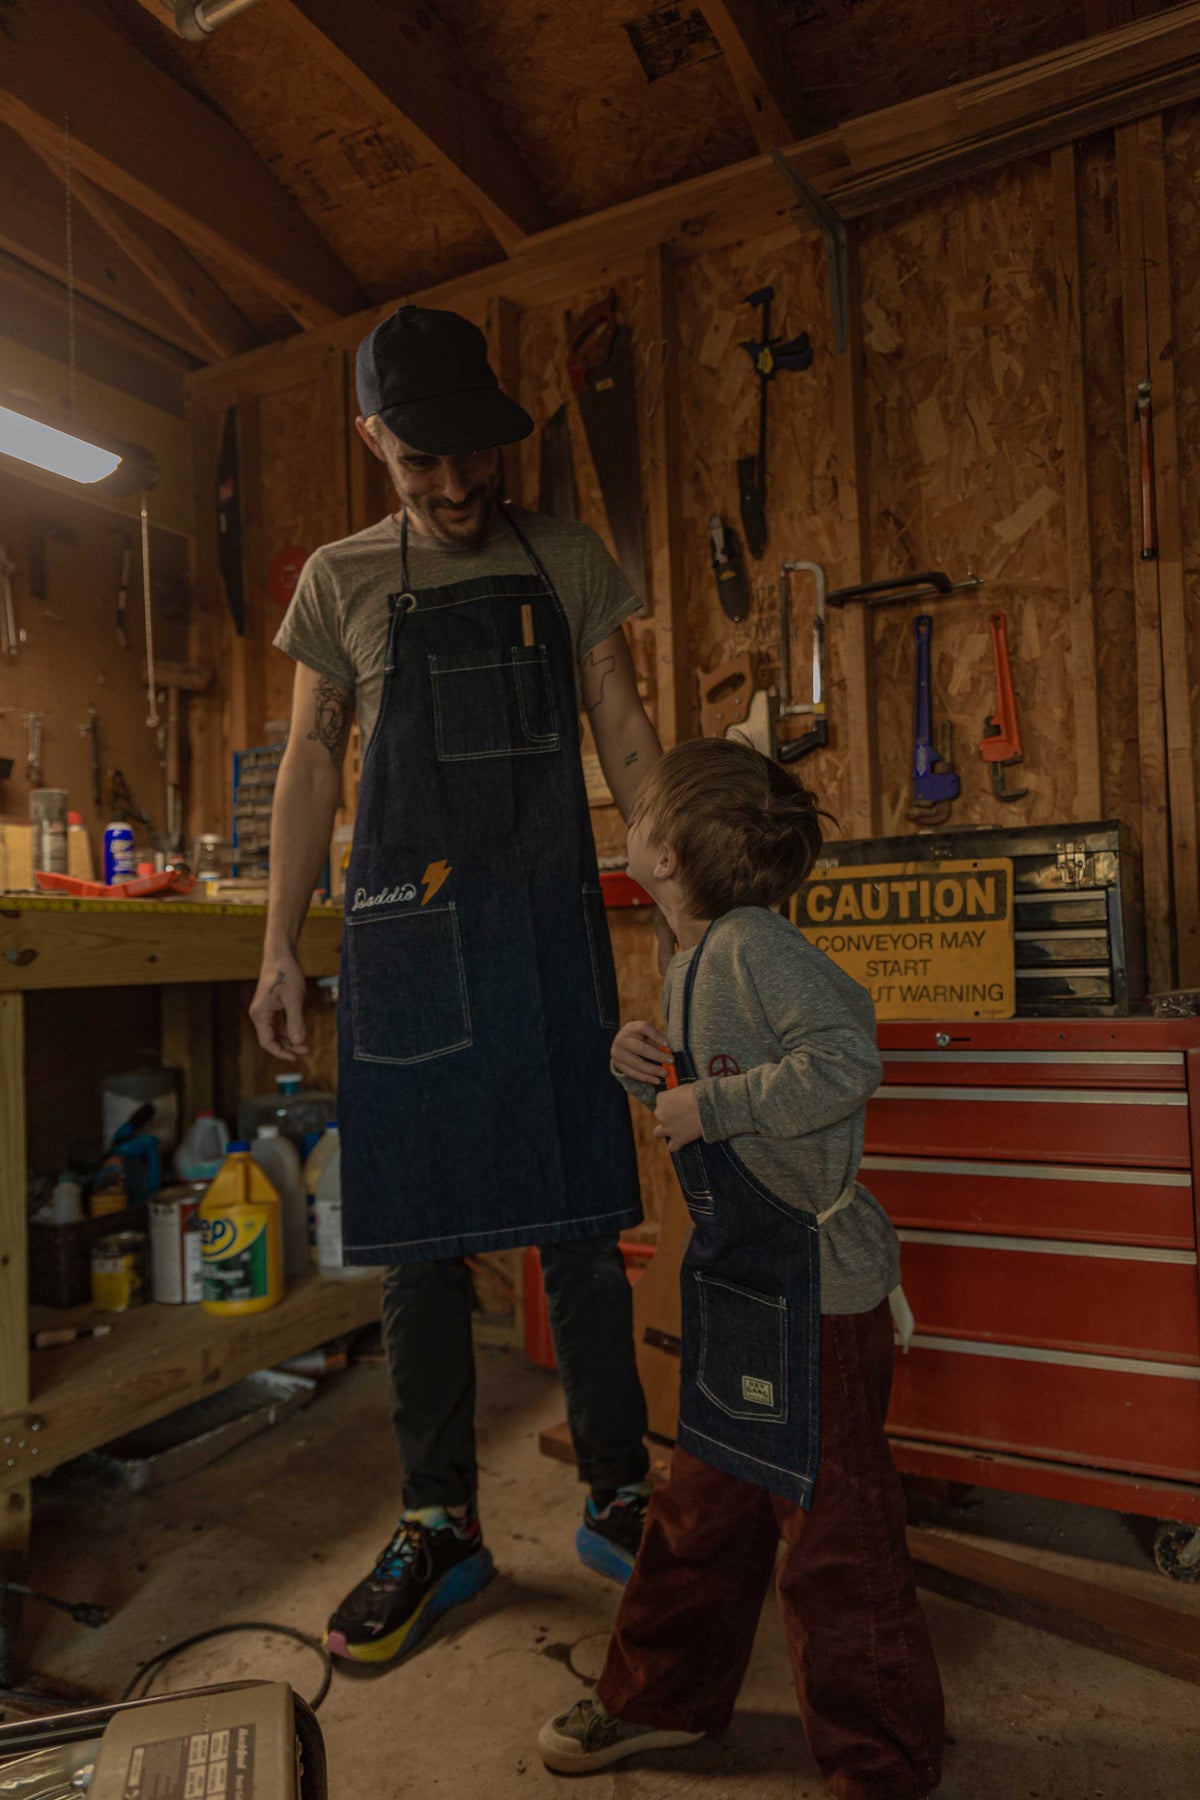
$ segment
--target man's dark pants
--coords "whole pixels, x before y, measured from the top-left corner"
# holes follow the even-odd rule
[[[466,1505],[476,1498],[476,1462],[474,1420],[476,1385],[471,1316],[473,1298],[470,1272],[460,1259],[395,1266],[385,1272],[383,1284],[383,1331],[390,1375],[393,1419],[404,1475],[403,1498],[406,1509]],[[602,1490],[641,1481],[647,1473],[646,1410],[634,1359],[631,1293],[617,1239],[603,1238],[552,1244],[539,1250],[550,1322],[581,1479]]]

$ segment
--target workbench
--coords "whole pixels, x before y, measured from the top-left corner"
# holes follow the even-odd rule
[[[149,986],[160,989],[163,1062],[183,1070],[185,1112],[205,1105],[212,1091],[214,1049],[210,1009],[196,1004],[207,983],[254,980],[260,968],[265,908],[188,902],[61,900],[0,894],[0,1550],[25,1551],[29,1535],[31,1479],[71,1458],[231,1384],[251,1372],[379,1318],[379,1271],[327,1278],[311,1273],[290,1286],[280,1305],[260,1315],[234,1319],[210,1318],[197,1306],[148,1305],[112,1319],[112,1335],[28,1355],[24,1045],[26,1009],[48,990]],[[299,957],[308,977],[332,976],[338,969],[342,924],[341,909],[313,909],[302,934]],[[39,1308],[37,1325],[79,1322],[91,1311],[48,1313]]]

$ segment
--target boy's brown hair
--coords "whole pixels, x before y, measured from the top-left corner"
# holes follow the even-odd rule
[[[789,771],[744,742],[733,739],[699,739],[679,745],[657,762],[637,794],[630,821],[641,821],[652,843],[673,847],[680,861],[680,882],[695,916],[712,920],[740,906],[778,907],[806,880],[824,841],[816,797]]]

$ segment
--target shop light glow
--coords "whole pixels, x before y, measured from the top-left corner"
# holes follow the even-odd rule
[[[122,459],[118,454],[0,405],[0,452],[47,471],[84,484],[93,484],[110,475],[119,465]]]

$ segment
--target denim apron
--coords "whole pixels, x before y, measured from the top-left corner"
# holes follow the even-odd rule
[[[506,515],[530,562],[529,574],[480,577],[413,593],[408,580],[407,519],[401,524],[400,591],[388,596],[389,626],[381,708],[364,760],[346,895],[338,1028],[343,1240],[348,1263],[406,1263],[616,1233],[642,1218],[628,1101],[609,1071],[610,1042],[618,1023],[617,990],[580,758],[574,648],[562,603],[512,514]]]
[[[819,1456],[820,1261],[819,1225],[854,1196],[853,1186],[821,1215],[786,1205],[751,1173],[726,1141],[710,1145],[698,1139],[674,1154],[673,1160],[693,1228],[682,1264],[682,1352],[678,1444],[699,1460],[808,1508]],[[692,996],[703,952],[701,943],[688,968],[683,1003],[682,1050],[676,1050],[672,1075],[682,1084],[697,1079],[688,1041]]]

